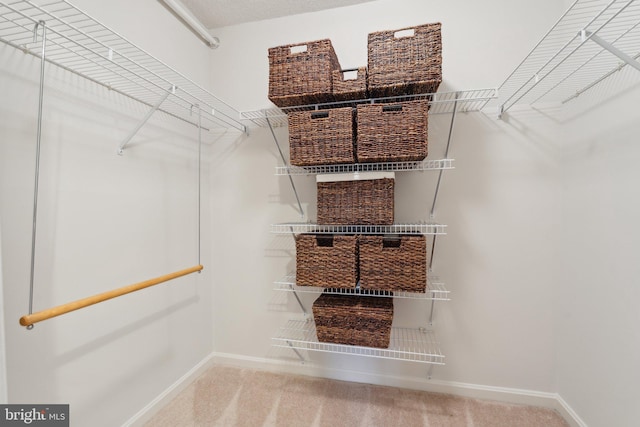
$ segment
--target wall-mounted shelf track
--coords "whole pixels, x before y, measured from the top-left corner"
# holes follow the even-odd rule
[[[392,328],[389,348],[374,348],[318,342],[314,322],[310,319],[305,320],[290,320],[273,339],[273,346],[294,349],[300,358],[304,359],[297,350],[304,350],[335,353],[417,362],[439,365],[443,365],[445,357],[440,350],[436,337],[433,331],[422,329]]]
[[[309,223],[285,223],[281,224],[271,224],[271,232],[278,234],[297,234],[301,233],[322,234],[364,234],[368,235],[373,234],[394,234],[403,235],[407,234],[442,235],[446,234],[446,225],[434,223],[398,224],[386,225],[324,225]]]
[[[0,41],[42,59],[44,49],[46,61],[72,73],[143,104],[151,108],[151,113],[157,110],[198,127],[198,109],[202,111],[202,129],[234,129],[246,133],[246,126],[238,120],[239,112],[185,76],[135,45],[119,34],[94,19],[65,0],[14,0],[0,2]],[[46,28],[46,37],[37,37],[36,26]]]
[[[622,83],[612,89],[620,92],[640,81],[640,3],[636,0],[576,0],[531,51],[500,87],[500,98],[501,112],[505,112],[517,104],[559,103],[563,104],[579,96],[625,68],[635,68],[634,72]],[[607,85],[606,91],[611,91],[611,85]]]
[[[387,291],[359,289],[328,288],[304,286],[296,286],[295,271],[274,282],[275,290],[302,293],[312,293],[316,294],[325,293],[335,295],[369,296],[376,297],[391,297],[403,299],[437,300],[444,301],[450,300],[449,293],[444,284],[438,277],[430,274],[427,279],[426,293],[421,293],[398,291]]]

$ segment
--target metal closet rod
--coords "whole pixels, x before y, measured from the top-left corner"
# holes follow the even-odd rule
[[[73,311],[146,288],[186,275],[203,270],[202,264],[191,267],[141,282],[119,288],[75,301],[64,304],[58,306],[21,317],[19,321],[20,325],[29,327],[38,322],[45,320]]]

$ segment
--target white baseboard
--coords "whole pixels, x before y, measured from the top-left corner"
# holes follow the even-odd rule
[[[544,407],[556,410],[572,427],[588,427],[566,402],[556,393],[534,391],[530,390],[482,385],[449,381],[431,380],[424,378],[404,377],[329,368],[305,363],[283,361],[276,359],[260,358],[224,353],[212,353],[213,363],[266,371],[303,375],[379,385],[450,394],[472,398]]]
[[[570,423],[571,427],[588,427],[587,425],[579,416],[560,395],[557,396],[558,406],[556,409],[563,417],[566,421]]]
[[[152,418],[159,410],[165,406],[190,384],[209,368],[214,362],[214,354],[212,353],[206,357],[180,378],[132,417],[122,425],[125,427],[134,427],[141,426]]]
[[[307,363],[294,363],[277,359],[261,358],[214,352],[204,359],[123,425],[127,427],[141,426],[197,378],[201,373],[214,364],[265,371],[309,376],[379,385],[450,394],[466,397],[498,401],[507,403],[531,405],[554,409],[573,427],[588,427],[566,402],[558,394],[546,392],[447,381],[395,376],[329,368]]]

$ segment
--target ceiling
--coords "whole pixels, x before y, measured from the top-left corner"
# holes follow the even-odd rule
[[[204,26],[210,29],[243,23],[323,10],[367,2],[373,0],[182,0],[182,2]]]

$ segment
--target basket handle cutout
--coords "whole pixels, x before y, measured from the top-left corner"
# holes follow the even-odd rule
[[[356,68],[354,69],[349,69],[341,70],[342,75],[344,81],[349,80],[357,80],[358,76],[358,69]]]
[[[290,53],[292,54],[296,54],[303,53],[307,52],[307,45],[305,44],[303,45],[294,46],[290,47]]]
[[[385,112],[393,112],[402,111],[403,108],[402,104],[397,104],[399,105],[387,105],[383,106],[382,111]]]
[[[383,248],[399,248],[401,245],[402,240],[399,238],[383,238],[382,243],[383,241]]]
[[[401,30],[394,32],[394,38],[398,38],[411,37],[415,36],[415,29],[412,28],[410,29]]]
[[[316,238],[317,246],[320,247],[333,247],[334,245],[334,237],[332,236],[317,236]]]
[[[311,119],[314,119],[325,118],[329,117],[329,112],[313,112],[315,113],[311,113]]]

